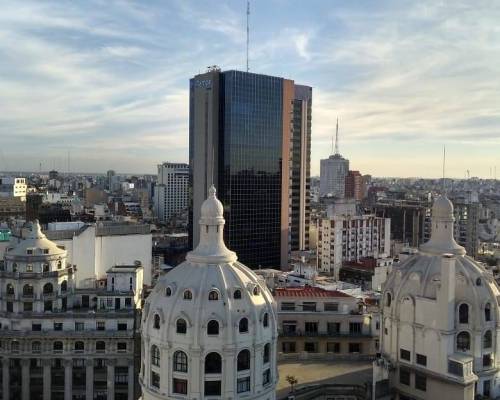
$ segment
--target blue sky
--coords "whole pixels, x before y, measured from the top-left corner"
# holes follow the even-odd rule
[[[490,177],[490,167],[496,166],[500,176],[500,1],[386,1],[254,0],[251,4],[250,70],[254,72],[283,76],[313,87],[312,174],[319,174],[319,159],[329,156],[337,115],[340,121],[340,152],[351,160],[351,167],[376,176],[440,176],[443,143],[447,146],[447,171],[448,176],[463,177],[467,168],[473,176]],[[188,131],[188,78],[215,63],[225,69],[243,69],[245,64],[245,0],[221,1],[114,1],[110,0],[62,1],[3,1],[0,18],[0,169],[33,170],[54,168],[67,171],[67,153],[71,152],[71,170],[88,172],[112,169],[123,172],[153,173],[160,161],[187,161]]]

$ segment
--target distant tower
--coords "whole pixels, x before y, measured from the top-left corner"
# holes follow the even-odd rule
[[[246,52],[246,72],[249,72],[249,25],[250,7],[250,3],[251,2],[247,1],[247,11],[246,15],[247,17],[246,21],[247,23],[246,29],[247,33]]]

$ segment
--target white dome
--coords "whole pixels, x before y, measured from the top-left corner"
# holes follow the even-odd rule
[[[146,301],[142,329],[143,362],[141,376],[143,399],[170,399],[184,394],[191,399],[217,398],[226,399],[274,399],[277,379],[276,359],[277,327],[274,299],[268,289],[252,271],[237,261],[236,254],[226,248],[222,238],[224,221],[222,204],[215,196],[215,189],[211,189],[209,198],[204,202],[200,224],[201,237],[199,246],[186,257],[186,261],[161,278]]]

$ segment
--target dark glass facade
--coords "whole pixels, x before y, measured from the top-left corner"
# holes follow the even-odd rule
[[[221,85],[221,101],[223,117],[220,131],[219,144],[223,150],[219,156],[219,194],[225,208],[226,226],[224,232],[227,246],[235,251],[242,262],[251,267],[280,266],[281,180],[282,137],[283,128],[282,107],[283,78],[232,71],[222,73]]]

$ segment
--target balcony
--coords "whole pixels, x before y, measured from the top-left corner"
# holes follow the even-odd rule
[[[375,337],[379,335],[373,335],[370,333],[357,332],[353,333],[345,332],[332,332],[322,331],[314,332],[298,330],[292,331],[284,331],[280,329],[278,331],[280,337],[337,337],[342,338],[340,337],[359,338],[366,338]]]

